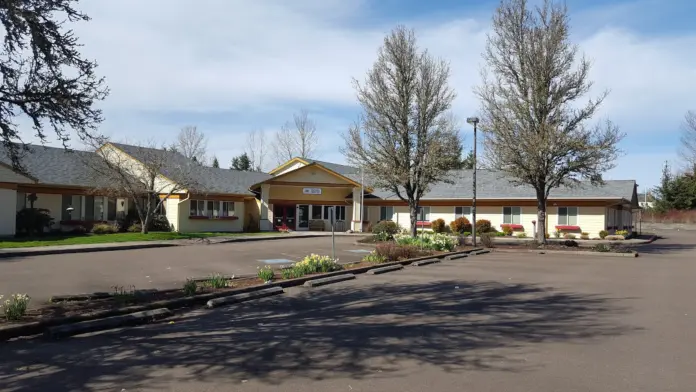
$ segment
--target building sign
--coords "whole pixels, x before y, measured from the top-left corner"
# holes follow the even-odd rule
[[[312,195],[321,195],[322,193],[321,188],[303,188],[303,194]]]

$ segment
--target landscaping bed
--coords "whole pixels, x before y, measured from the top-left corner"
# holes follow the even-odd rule
[[[523,251],[527,250],[542,251],[564,251],[608,253],[634,253],[634,251],[627,247],[613,244],[597,244],[591,247],[582,247],[573,241],[574,245],[566,245],[562,243],[548,243],[544,245],[537,244],[533,242],[529,242],[517,244],[495,244],[493,248],[498,249],[518,250]]]

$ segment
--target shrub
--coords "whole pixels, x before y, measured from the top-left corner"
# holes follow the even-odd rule
[[[608,231],[607,230],[603,230],[599,232],[599,235],[600,239],[603,239],[609,235]]]
[[[618,230],[615,232],[615,236],[616,235],[624,236],[624,239],[627,235],[628,237],[629,232],[626,230]]]
[[[625,240],[625,237],[618,235],[609,235],[604,238],[607,240]]]
[[[485,219],[481,219],[476,221],[476,231],[479,233],[487,233],[491,231],[492,227],[491,222]]]
[[[395,222],[391,221],[381,221],[377,223],[372,227],[372,234],[383,240],[388,240],[392,238],[396,234],[399,232],[399,227]]]
[[[493,246],[493,242],[492,237],[491,235],[487,233],[483,233],[480,237],[481,242],[484,246],[488,248],[492,248]]]
[[[259,268],[257,274],[258,278],[265,282],[269,282],[273,280],[274,276],[274,272],[270,266],[266,266]]]
[[[550,234],[548,233],[549,232],[545,233],[545,238],[548,239],[550,238]]]
[[[392,243],[381,244],[376,246],[375,253],[376,255],[388,261],[395,261],[413,258],[419,256],[420,253],[416,247],[409,245],[403,245]]]
[[[524,232],[520,232],[522,233],[518,233],[517,236],[516,234],[517,238],[527,238],[527,234]]]
[[[460,234],[464,237],[466,237],[471,236],[471,232],[467,231],[464,232]]]
[[[367,255],[361,260],[362,262],[377,263],[377,264],[386,262],[387,261],[385,257],[379,254],[375,251],[373,251]]]
[[[191,296],[195,294],[197,290],[197,284],[194,280],[190,279],[187,279],[183,287],[183,291],[186,296]]]
[[[100,235],[105,234],[112,234],[117,232],[117,229],[114,225],[102,223],[97,223],[99,224],[95,224],[92,228],[92,233]]]
[[[571,239],[571,240],[576,238],[575,234],[570,233],[566,233],[565,235],[564,233],[564,238],[567,239]]]
[[[24,208],[16,213],[16,233],[19,235],[43,234],[48,229],[52,226],[54,220],[50,215],[50,211],[46,209],[28,208]]]
[[[25,315],[28,304],[30,300],[29,296],[25,294],[12,294],[10,299],[3,301],[5,302],[1,305],[5,318],[9,321],[16,321],[21,319]],[[0,301],[4,297],[0,294]]]
[[[137,233],[141,232],[142,230],[142,225],[139,223],[134,223],[128,227],[127,230],[128,232]]]
[[[72,228],[69,233],[75,235],[77,235],[86,234],[88,231],[85,227],[81,225],[77,225]]]
[[[613,249],[607,244],[597,244],[592,247],[593,252],[594,251],[599,252],[609,252]]]
[[[510,236],[513,234],[513,230],[510,225],[506,224],[501,225],[502,231],[505,235]]]
[[[582,233],[580,237],[581,239],[585,240],[589,240],[590,238],[589,234],[585,233]]]
[[[589,233],[587,232],[581,232],[581,235],[584,236],[589,236]]]
[[[563,241],[563,245],[567,247],[578,247],[578,243],[575,241],[571,239],[570,239]]]
[[[490,232],[488,233],[482,233],[485,234],[490,234],[491,236],[498,237],[502,237],[507,235],[503,232]]]
[[[150,231],[161,232],[171,232],[172,228],[165,215],[154,215],[151,219],[148,225]]]
[[[458,233],[462,234],[466,232],[470,234],[472,230],[472,226],[469,220],[465,217],[459,217],[450,223],[450,228],[453,233]]]
[[[554,237],[556,238],[560,238],[561,236],[561,231],[557,229],[557,230],[554,231]]]
[[[444,233],[446,229],[446,224],[444,220],[440,218],[431,222],[431,228],[434,233]]]
[[[445,234],[429,233],[426,232],[416,237],[412,237],[409,235],[398,235],[394,237],[396,243],[402,245],[409,245],[424,249],[438,251],[451,251],[459,245],[459,238]]]
[[[224,288],[228,286],[228,279],[227,279],[223,276],[219,274],[213,274],[206,280],[206,284],[210,287],[215,289],[219,289]]]

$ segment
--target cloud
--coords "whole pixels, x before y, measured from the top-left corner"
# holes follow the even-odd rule
[[[292,116],[292,112],[304,107],[316,114],[323,159],[339,159],[340,134],[354,120],[357,110],[351,78],[361,79],[373,62],[384,35],[393,27],[393,23],[357,23],[369,19],[371,3],[363,1],[317,0],[214,1],[200,2],[180,0],[118,1],[91,0],[79,3],[94,20],[74,26],[84,45],[84,55],[100,62],[99,72],[106,77],[113,94],[102,104],[107,118],[103,129],[112,135],[173,140],[178,127],[195,123],[211,137],[210,147],[223,163],[241,151],[243,134],[251,129],[264,129],[271,132]],[[696,108],[696,52],[687,49],[696,47],[696,32],[650,37],[624,27],[619,17],[603,18],[595,25],[586,24],[588,15],[600,15],[599,8],[580,19],[577,39],[581,49],[595,63],[590,77],[596,82],[594,92],[611,89],[599,117],[614,120],[628,135],[623,147],[631,154],[659,124],[662,140],[676,143],[680,123],[686,110]],[[481,58],[490,16],[459,11],[444,19],[441,14],[436,21],[415,15],[402,23],[416,28],[421,46],[450,61],[452,69],[451,81],[458,94],[454,110],[460,118],[477,112],[478,104],[472,91],[479,80]],[[636,159],[618,172],[631,178],[635,167],[647,167],[643,160]],[[666,155],[676,148],[665,146],[657,153]]]

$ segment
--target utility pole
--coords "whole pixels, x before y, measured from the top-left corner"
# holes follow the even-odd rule
[[[479,121],[479,117],[471,117],[467,118],[467,123],[473,124],[474,130],[473,160],[473,188],[472,211],[472,239],[474,248],[477,244],[476,233],[476,205],[477,191],[476,187],[477,167],[477,124]]]

